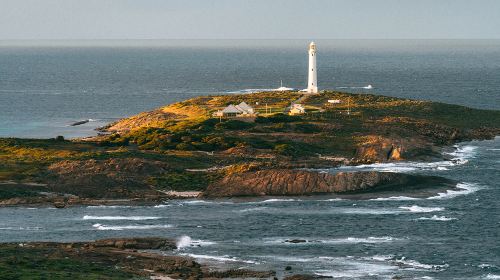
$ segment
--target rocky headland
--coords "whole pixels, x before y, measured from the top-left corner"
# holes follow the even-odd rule
[[[154,203],[166,199],[198,196],[215,197],[282,195],[335,194],[363,197],[358,194],[396,192],[426,193],[428,188],[452,188],[455,182],[442,178],[382,172],[353,172],[333,173],[315,171],[341,166],[400,161],[427,161],[444,160],[443,150],[460,141],[490,139],[500,134],[500,111],[474,109],[461,106],[364,94],[351,94],[331,91],[315,95],[305,95],[295,92],[269,92],[234,95],[204,96],[173,104],[118,121],[100,129],[100,136],[68,141],[61,137],[50,139],[0,139],[0,205],[40,204],[49,203],[59,207],[82,204],[127,204]],[[212,117],[214,113],[228,105],[241,103],[251,104],[258,114],[253,116],[225,118]],[[298,100],[306,107],[306,114],[291,116],[285,113],[290,103]],[[332,99],[341,101],[333,105],[326,101]]]

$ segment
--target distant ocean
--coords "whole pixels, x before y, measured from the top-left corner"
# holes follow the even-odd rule
[[[0,41],[0,137],[54,137],[58,135],[77,137],[95,134],[93,129],[108,122],[167,104],[204,94],[233,93],[280,87],[280,79],[286,87],[305,88],[307,76],[307,40],[221,40],[168,40],[164,41],[107,41],[39,43],[12,42]],[[500,109],[500,40],[444,41],[432,40],[318,40],[318,83],[321,89],[331,89],[355,92],[363,92],[408,98],[438,101],[488,109]],[[88,119],[90,123],[71,128],[71,123]]]

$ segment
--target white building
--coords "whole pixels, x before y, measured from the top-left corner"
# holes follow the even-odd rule
[[[300,104],[293,104],[290,109],[289,114],[291,115],[295,115],[304,114],[305,112],[305,108]]]
[[[335,104],[340,104],[341,102],[341,100],[337,99],[331,99],[333,100],[328,100],[328,103]]]
[[[247,116],[251,116],[255,115],[255,110],[245,102],[241,102],[240,104],[236,105],[231,104],[227,106],[227,107],[220,111],[220,110],[214,113],[213,116],[216,117],[228,117]]]
[[[316,60],[316,44],[312,41],[309,46],[309,52],[308,50],[309,56],[309,60],[308,79],[308,83],[307,92],[310,93],[318,93],[317,77]]]

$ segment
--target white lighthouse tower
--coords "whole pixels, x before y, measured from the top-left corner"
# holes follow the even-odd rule
[[[307,92],[310,93],[318,93],[317,78],[316,57],[316,44],[312,41],[309,46],[309,52],[308,50],[309,56],[309,60],[308,79],[308,83]]]

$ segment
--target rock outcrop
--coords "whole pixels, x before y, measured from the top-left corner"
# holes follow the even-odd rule
[[[64,193],[70,190],[72,194],[79,195],[85,197],[114,198],[129,198],[134,197],[135,190],[141,190],[141,195],[148,195],[149,184],[145,183],[145,177],[165,172],[169,167],[168,163],[137,158],[112,158],[114,159],[98,160],[93,159],[85,160],[67,160],[58,162],[50,165],[48,169],[54,179],[50,181],[49,188],[51,191]]]
[[[279,169],[281,170],[263,170],[255,172],[247,172],[228,175],[218,182],[210,185],[204,193],[206,197],[260,196],[306,195],[315,194],[340,193],[354,193],[396,190],[408,190],[432,186],[437,186],[445,184],[452,186],[452,181],[441,177],[414,175],[397,173],[381,172],[342,172],[335,174],[301,170]]]
[[[92,279],[108,279],[107,274],[127,273],[130,277],[116,277],[116,279],[193,279],[225,279],[229,278],[248,279],[268,279],[276,274],[272,271],[255,271],[247,269],[232,269],[225,271],[216,271],[197,262],[189,257],[164,255],[176,248],[175,240],[171,239],[153,237],[139,238],[118,238],[99,240],[91,242],[77,242],[67,243],[45,242],[13,243],[0,243],[0,252],[11,254],[15,252],[16,256],[5,258],[0,257],[0,267],[8,266],[8,271],[2,271],[2,276],[15,274],[16,268],[21,270],[28,267],[31,275],[45,275],[49,280],[53,276],[67,275],[70,271],[75,270],[75,276],[87,270],[92,270]],[[162,250],[162,254],[152,251],[140,251],[143,250]],[[46,264],[33,266],[33,263],[42,263]],[[23,260],[12,262],[16,257]],[[58,265],[62,261],[65,265]],[[4,279],[16,279],[8,277]]]

